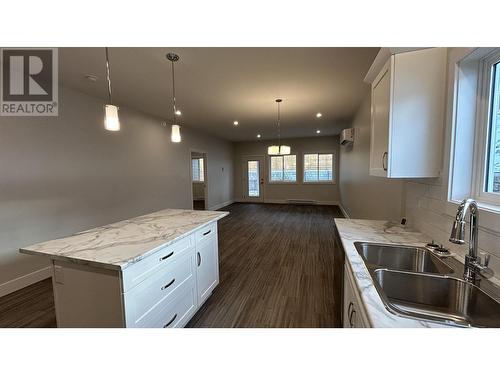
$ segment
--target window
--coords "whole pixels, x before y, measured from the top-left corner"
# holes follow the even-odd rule
[[[204,182],[204,159],[202,158],[194,158],[196,159],[192,159],[192,181],[195,182]]]
[[[496,211],[500,211],[500,48],[479,48],[471,50],[466,50],[450,62],[455,65],[454,100],[454,119],[452,133],[452,143],[450,161],[448,200],[454,203],[459,202],[465,198],[473,197],[480,205]]]
[[[333,153],[311,153],[307,154],[304,154],[304,183],[319,182],[334,182],[334,173],[333,169],[334,163]]]
[[[296,182],[296,155],[282,155],[278,156],[270,156],[270,182]]]
[[[494,193],[500,193],[500,62],[496,62],[491,68],[491,88],[489,102],[490,108],[488,130],[488,140],[487,161],[485,181],[485,192]]]

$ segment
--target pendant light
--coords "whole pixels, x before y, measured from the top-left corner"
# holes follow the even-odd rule
[[[176,118],[178,112],[176,109],[175,86],[175,80],[174,63],[179,60],[179,55],[172,53],[167,53],[166,58],[171,62],[172,78],[172,96],[173,112],[173,116],[171,130],[171,141],[175,143],[181,142],[181,138],[180,127],[177,123]]]
[[[109,104],[104,105],[105,114],[104,125],[106,130],[111,131],[120,131],[120,124],[118,114],[118,107],[112,104],[112,97],[111,84],[110,69],[108,47],[105,47],[106,63],[106,71],[108,87],[108,94]]]
[[[291,152],[291,147],[286,145],[282,145],[281,142],[280,116],[280,104],[282,101],[282,99],[276,99],[275,101],[277,104],[277,117],[278,139],[278,145],[273,145],[268,147],[268,155],[289,155]]]

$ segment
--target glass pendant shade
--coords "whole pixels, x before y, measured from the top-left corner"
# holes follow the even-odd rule
[[[119,131],[120,129],[120,124],[118,114],[118,107],[114,105],[108,104],[106,105],[105,106],[105,122],[104,120],[105,129],[109,131]]]
[[[268,155],[279,155],[280,151],[280,147],[276,145],[273,145],[268,147]]]
[[[181,142],[181,138],[180,127],[179,125],[172,125],[171,130],[171,141],[175,143],[177,143]]]
[[[291,152],[291,146],[281,145],[279,149],[279,154],[282,155],[289,155]]]

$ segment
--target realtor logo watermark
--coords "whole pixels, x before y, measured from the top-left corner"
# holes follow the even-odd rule
[[[0,116],[58,116],[58,53],[57,48],[0,48],[1,81],[0,92]]]

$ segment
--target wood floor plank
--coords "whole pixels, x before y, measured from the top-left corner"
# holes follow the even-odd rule
[[[219,241],[220,283],[206,303],[190,321],[187,327],[334,327],[334,284],[333,273],[334,217],[343,217],[337,206],[315,206],[260,204],[234,204],[220,210],[229,210],[231,214],[219,222]],[[56,327],[54,300],[50,278],[0,298],[0,327]]]
[[[189,323],[188,327],[330,327],[334,327],[333,271],[334,217],[344,217],[337,206],[314,206],[255,204],[234,204],[221,210],[229,210],[232,214],[219,222],[220,284],[206,303]]]

